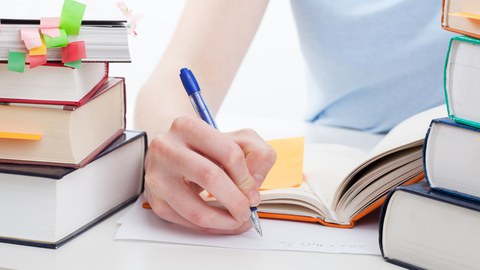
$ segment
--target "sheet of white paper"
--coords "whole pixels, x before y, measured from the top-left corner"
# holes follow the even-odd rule
[[[277,220],[261,219],[261,223],[263,231],[263,237],[258,236],[253,229],[239,235],[210,235],[187,229],[165,221],[159,218],[150,210],[141,208],[144,199],[141,195],[132,208],[119,220],[120,226],[115,236],[115,240],[141,240],[183,244],[245,249],[272,250],[288,250],[318,252],[364,254],[380,255],[378,240],[378,218],[372,215],[358,224],[354,229],[341,229],[325,227],[318,224]]]

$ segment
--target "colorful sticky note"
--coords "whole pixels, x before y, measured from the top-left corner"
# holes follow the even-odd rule
[[[77,61],[68,62],[64,63],[64,66],[71,67],[71,68],[80,69],[81,65],[81,60],[77,60]]]
[[[79,60],[86,58],[85,45],[84,41],[75,41],[77,42],[72,42],[67,45],[67,46],[62,48],[62,61],[63,63],[67,62],[71,62]]]
[[[38,47],[42,45],[41,37],[37,28],[23,28],[21,29],[20,30],[21,38],[24,42],[27,49],[30,50],[30,49]]]
[[[44,35],[43,35],[46,45],[47,48],[50,48],[63,47],[67,46],[69,42],[68,39],[66,32],[64,29],[60,29],[60,34],[58,37],[52,38],[48,36]]]
[[[58,17],[44,17],[40,19],[40,29],[41,33],[48,36],[52,38],[58,37],[60,35],[59,26],[60,22],[60,18]]]
[[[267,141],[273,147],[276,152],[277,158],[275,163],[267,176],[260,189],[263,190],[283,188],[289,188],[299,186],[303,181],[303,167],[304,145],[304,137],[296,137],[294,138],[290,138]]]
[[[10,51],[8,55],[8,59],[7,70],[22,73],[24,72],[25,67],[26,53],[24,52],[20,52]]]
[[[455,12],[453,13],[449,13],[450,16],[461,17],[469,19],[478,20],[480,20],[480,15],[478,14],[471,13],[467,12]]]
[[[29,68],[31,69],[36,67],[39,66],[43,65],[47,63],[47,56],[45,55],[37,55],[33,56],[28,56],[27,62],[29,62]]]
[[[33,140],[37,141],[41,139],[42,138],[42,134],[33,134],[25,133],[7,132],[0,132],[0,139],[9,139],[28,140]]]
[[[47,49],[45,41],[42,35],[41,39],[42,45],[38,47],[32,48],[34,49],[29,50],[29,54],[30,56],[45,55],[47,54]]]
[[[64,29],[68,35],[78,35],[86,7],[86,5],[76,1],[72,0],[65,0],[63,6],[60,18],[60,24],[59,28]]]

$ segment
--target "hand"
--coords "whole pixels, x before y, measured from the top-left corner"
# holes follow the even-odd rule
[[[166,135],[156,137],[151,141],[146,158],[145,195],[154,212],[160,217],[168,221],[184,226],[211,233],[224,234],[234,234],[243,232],[251,227],[249,220],[250,214],[249,207],[259,205],[260,197],[258,190],[268,172],[274,164],[276,155],[272,148],[252,130],[241,130],[230,133],[222,133],[208,125],[201,120],[188,116],[176,118]],[[200,193],[205,190],[212,195],[224,208],[209,205],[202,198]]]

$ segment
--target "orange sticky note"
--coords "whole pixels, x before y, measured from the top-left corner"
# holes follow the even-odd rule
[[[462,17],[464,18],[476,20],[480,20],[480,15],[472,13],[466,12],[452,12],[454,13],[449,13],[450,16]]]
[[[39,134],[31,134],[25,133],[7,132],[0,132],[0,139],[7,139],[26,140],[32,140],[37,141],[41,139],[43,135]]]
[[[276,162],[268,174],[260,189],[262,190],[295,187],[300,185],[303,181],[303,168],[304,146],[304,137],[295,137],[293,138],[280,139],[268,141],[269,144],[273,147],[276,152],[277,156]]]

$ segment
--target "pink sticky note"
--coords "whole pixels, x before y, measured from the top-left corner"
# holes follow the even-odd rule
[[[50,37],[53,38],[60,36],[59,26],[60,22],[60,18],[58,17],[44,17],[40,19],[40,27],[41,33]]]
[[[81,59],[86,58],[85,45],[84,41],[75,41],[77,42],[72,42],[67,45],[67,46],[62,48],[62,61],[63,63],[76,61]]]
[[[40,20],[40,29],[55,28],[59,28],[60,20],[60,18],[58,17],[42,17]]]
[[[31,69],[36,67],[39,66],[43,65],[47,63],[47,59],[46,55],[39,55],[35,56],[27,56],[27,60],[29,63],[29,68]]]
[[[41,29],[41,33],[48,36],[52,38],[56,38],[56,37],[60,36],[60,29],[58,28],[49,28],[45,29]]]
[[[24,42],[26,47],[28,50],[41,46],[42,44],[41,38],[39,32],[37,28],[22,28],[24,29],[20,29],[21,38]]]

